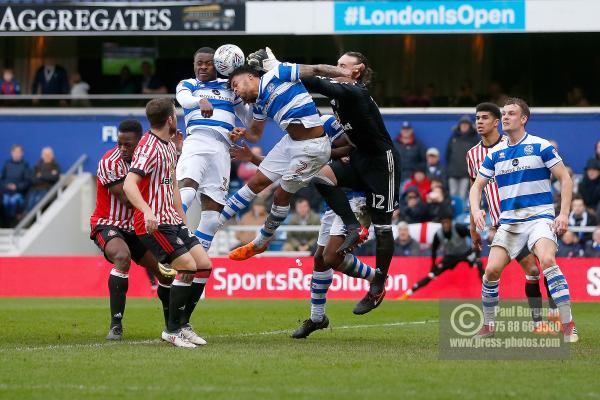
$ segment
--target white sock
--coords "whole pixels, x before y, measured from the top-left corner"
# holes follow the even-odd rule
[[[488,281],[484,275],[482,285],[482,301],[484,316],[484,325],[493,325],[495,321],[495,311],[499,301],[499,280],[495,281]]]
[[[558,265],[555,265],[544,270],[544,274],[547,280],[550,293],[559,310],[561,322],[563,324],[568,324],[572,319],[572,315],[570,301],[570,294],[568,285],[565,277],[562,273]]]
[[[196,231],[195,230],[195,234],[199,239],[200,243],[207,252],[210,248],[213,238],[219,227],[219,218],[220,212],[216,211],[201,211],[201,217],[200,222]]]
[[[257,195],[245,184],[240,190],[235,193],[228,199],[226,204],[220,214],[219,219],[219,224],[221,225],[225,223],[248,207],[252,201]]]
[[[180,196],[181,198],[184,211],[185,212],[187,213],[187,211],[191,205],[196,195],[196,190],[191,187],[182,187],[178,190],[180,191]]]

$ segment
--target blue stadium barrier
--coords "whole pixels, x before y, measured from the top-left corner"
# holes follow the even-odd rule
[[[81,154],[86,153],[89,157],[84,166],[86,171],[95,172],[97,163],[104,152],[115,145],[116,128],[121,120],[128,118],[135,118],[140,120],[146,130],[148,126],[141,109],[132,109],[132,114],[128,115],[127,109],[110,111],[101,109],[85,110],[56,109],[51,111],[31,109],[20,109],[15,113],[9,108],[5,108],[0,114],[0,163],[8,159],[10,146],[15,142],[24,145],[27,161],[33,166],[39,158],[41,149],[45,146],[51,146],[54,150],[58,161],[64,168],[74,162]],[[562,109],[557,109],[552,112],[537,112],[534,108],[531,120],[527,127],[529,132],[558,142],[560,154],[576,173],[581,173],[587,159],[593,155],[595,142],[600,140],[600,110],[581,112]],[[445,148],[453,127],[466,110],[440,110],[438,114],[435,109],[428,110],[424,113],[398,109],[384,111],[384,119],[390,133],[394,139],[398,133],[402,122],[406,120],[411,122],[419,139],[428,147],[437,147],[440,151],[443,162]],[[270,121],[262,139],[258,144],[262,146],[265,153],[281,138],[282,132]],[[184,127],[183,118],[179,118],[179,126]]]

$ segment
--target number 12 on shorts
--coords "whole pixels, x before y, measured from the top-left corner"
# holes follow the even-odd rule
[[[385,200],[385,196],[372,193],[372,208],[377,209],[384,209],[383,203]]]

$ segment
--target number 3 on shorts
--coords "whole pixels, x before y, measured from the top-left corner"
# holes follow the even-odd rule
[[[377,209],[384,209],[384,206],[382,205],[385,200],[385,196],[372,193],[372,208]]]

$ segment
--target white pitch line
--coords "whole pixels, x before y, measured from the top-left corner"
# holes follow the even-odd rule
[[[127,341],[80,344],[60,344],[43,346],[27,347],[17,347],[0,349],[0,353],[11,352],[25,352],[45,350],[79,349],[90,348],[101,348],[118,346],[123,345],[142,345],[157,344],[163,342],[159,339],[148,339],[150,340]],[[335,326],[328,329],[335,331],[340,330],[378,328],[418,325],[422,325],[432,323],[438,323],[438,320],[422,320],[420,321],[403,321],[390,323],[376,324],[349,325]],[[248,333],[228,334],[206,336],[208,339],[215,338],[235,338],[261,336],[270,336],[284,334],[289,334],[291,330],[273,330],[275,331],[253,332]]]

